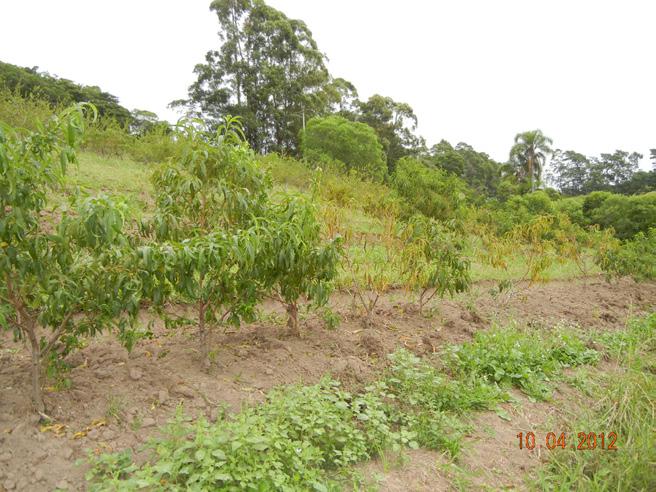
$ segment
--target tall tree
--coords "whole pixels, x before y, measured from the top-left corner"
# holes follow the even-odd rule
[[[368,124],[376,131],[386,154],[388,167],[390,174],[394,171],[396,163],[401,157],[415,155],[426,146],[423,138],[417,136],[413,133],[417,126],[418,120],[410,104],[397,102],[391,98],[376,94],[372,96],[365,102],[360,102],[357,120]]]
[[[595,163],[599,173],[601,174],[608,185],[615,186],[619,185],[630,180],[635,172],[639,169],[639,163],[643,156],[636,152],[629,153],[628,151],[616,150],[613,154],[602,153]]]
[[[585,193],[589,185],[589,176],[591,165],[590,159],[584,155],[571,150],[564,151],[556,149],[552,157],[550,164],[550,169],[548,178],[551,183],[563,193],[567,195],[576,195]]]
[[[535,190],[535,183],[540,181],[543,167],[546,161],[548,155],[552,153],[551,145],[553,144],[553,140],[546,136],[538,129],[517,134],[515,137],[515,143],[510,152],[510,159],[520,177],[528,177],[531,192]]]
[[[241,115],[247,140],[257,152],[274,151],[286,153],[296,153],[298,149],[298,135],[306,119],[326,113],[342,97],[338,87],[347,87],[340,83],[335,86],[325,66],[325,55],[319,50],[311,32],[304,22],[287,18],[283,13],[267,5],[261,0],[214,0],[209,8],[218,16],[220,49],[207,52],[205,63],[197,65],[194,71],[198,78],[189,88],[189,99],[172,102],[172,106],[186,106],[192,114],[200,114],[218,124],[225,115]]]
[[[630,194],[648,191],[653,189],[653,171],[649,173],[638,171],[639,165],[642,155],[638,153],[618,150],[612,153],[604,153],[599,156],[586,156],[572,150],[562,151],[558,148],[554,153],[550,164],[549,180],[565,194],[572,195],[586,194],[596,191],[611,191],[626,194]]]
[[[501,165],[490,158],[487,154],[477,151],[469,145],[462,142],[457,144],[455,148],[448,141],[442,140],[431,148],[426,159],[428,164],[441,168],[460,177],[481,196],[495,196],[501,177]]]

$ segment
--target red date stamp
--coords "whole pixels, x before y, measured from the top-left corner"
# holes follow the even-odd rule
[[[538,447],[540,448],[545,447],[550,450],[558,448],[564,449],[568,447],[578,450],[595,450],[618,451],[617,442],[618,437],[616,432],[603,433],[589,432],[580,432],[576,435],[563,432],[558,435],[553,432],[547,433],[542,439],[533,432],[519,432],[516,436],[518,440],[519,449],[525,449],[532,450]]]

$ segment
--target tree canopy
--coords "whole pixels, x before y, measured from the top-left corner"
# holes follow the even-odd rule
[[[89,86],[78,84],[67,79],[57,77],[44,72],[39,72],[38,67],[28,68],[23,68],[0,61],[0,84],[12,91],[17,91],[24,97],[34,96],[47,101],[54,106],[67,106],[73,103],[88,102],[94,105],[97,109],[99,116],[113,118],[122,125],[130,124],[131,118],[130,111],[119,104],[117,97],[100,89],[96,86]]]
[[[527,179],[530,185],[530,190],[534,191],[537,183],[541,181],[542,170],[548,156],[552,151],[551,146],[553,143],[552,138],[545,136],[540,129],[536,130],[519,133],[515,136],[515,143],[511,149],[510,154],[510,163],[514,167],[516,175],[523,180]]]
[[[303,156],[311,161],[321,161],[326,159],[337,160],[344,164],[347,169],[356,171],[366,177],[375,181],[383,181],[387,171],[383,149],[373,128],[363,123],[350,121],[340,116],[332,115],[321,118],[314,118],[309,121],[306,130],[302,132],[301,145]]]
[[[425,145],[423,138],[417,136],[413,133],[417,126],[418,120],[412,108],[409,104],[395,101],[391,98],[375,94],[365,102],[357,102],[356,120],[367,124],[375,130],[380,140],[387,158],[388,171],[392,173],[398,160],[406,156],[416,155]]]
[[[643,156],[635,152],[630,153],[622,150],[617,150],[612,153],[603,153],[599,156],[587,156],[571,150],[564,151],[557,148],[550,162],[549,181],[552,183],[566,195],[577,195],[586,194],[596,191],[611,191],[626,194],[642,193],[654,190],[656,185],[656,171],[639,171],[639,162]]]
[[[454,174],[462,179],[474,190],[484,196],[496,196],[501,179],[501,164],[493,160],[485,153],[476,151],[472,146],[462,142],[457,144],[455,148],[447,141],[443,140],[431,147],[427,155],[426,162],[430,165]]]
[[[334,104],[339,104],[343,91],[349,92],[349,84],[341,80],[332,81],[325,64],[325,55],[319,50],[310,30],[303,21],[292,19],[260,0],[215,0],[209,8],[218,16],[220,47],[207,53],[204,62],[195,67],[196,81],[190,86],[188,99],[173,102],[172,106],[184,106],[216,123],[229,114],[241,115],[246,137],[253,149],[259,152],[275,151],[285,153],[297,153],[298,135],[306,119],[327,113]]]

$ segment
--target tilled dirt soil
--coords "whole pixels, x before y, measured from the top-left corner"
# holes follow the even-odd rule
[[[366,328],[351,297],[345,293],[334,293],[331,306],[342,322],[334,331],[326,328],[322,319],[315,314],[304,319],[301,339],[286,335],[283,311],[276,305],[263,305],[261,321],[233,331],[215,330],[212,340],[213,367],[209,373],[202,372],[193,329],[167,331],[156,320],[153,339],[143,341],[129,354],[109,336],[91,341],[87,347],[69,357],[71,388],[64,390],[47,387],[45,402],[57,425],[43,428],[29,410],[28,352],[4,333],[0,339],[0,490],[85,490],[85,466],[74,463],[91,452],[98,453],[133,448],[138,455],[143,443],[183,405],[186,413],[215,419],[223,410],[236,411],[243,405],[261,400],[269,389],[277,385],[295,383],[312,384],[329,372],[349,386],[358,386],[378,376],[386,365],[385,355],[402,346],[421,355],[439,350],[443,344],[467,341],[476,332],[496,323],[515,321],[538,327],[562,322],[576,323],[586,328],[604,330],[622,327],[627,317],[643,313],[656,305],[656,283],[637,284],[627,279],[609,285],[600,276],[581,281],[556,281],[527,288],[503,305],[489,293],[493,283],[476,283],[472,293],[457,299],[437,302],[432,313],[420,315],[411,303],[409,293],[395,290],[381,298],[371,325]],[[481,426],[496,428],[496,436],[485,449],[485,435],[477,436],[484,441],[463,459],[474,460],[481,476],[479,484],[494,487],[500,476],[504,485],[521,487],[521,472],[537,460],[533,456],[511,449],[506,441],[514,437],[522,421],[508,423],[494,415],[480,414]],[[410,465],[384,471],[385,479],[380,482],[381,490],[438,490],[450,488],[448,473],[438,468],[439,454],[420,450],[409,454]],[[523,412],[545,412],[550,412],[548,406],[527,402]],[[500,446],[506,446],[504,454],[493,452]],[[149,313],[143,312],[143,322],[151,320]]]

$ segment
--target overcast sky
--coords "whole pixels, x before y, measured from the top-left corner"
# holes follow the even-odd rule
[[[328,55],[331,74],[353,81],[363,99],[377,92],[412,105],[419,119],[419,132],[431,144],[445,138],[454,144],[462,140],[500,160],[505,160],[516,132],[538,128],[553,138],[555,147],[593,154],[622,149],[645,154],[644,168],[650,148],[656,147],[656,2],[645,0],[586,1],[582,0],[455,0],[451,1],[317,0],[267,0],[288,16],[306,21],[321,49]],[[178,117],[165,107],[171,100],[184,97],[193,77],[192,70],[208,50],[218,47],[217,20],[208,8],[210,0],[58,0],[3,0],[0,4],[0,60],[23,66],[33,66],[86,85],[96,85],[117,96],[125,107],[151,110],[173,121]]]

